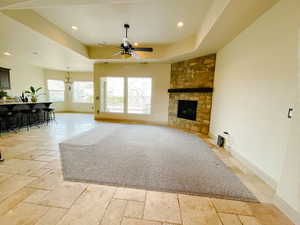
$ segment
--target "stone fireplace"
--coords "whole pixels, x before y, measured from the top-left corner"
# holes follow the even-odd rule
[[[171,69],[171,83],[169,91],[169,111],[168,115],[169,125],[180,128],[182,128],[201,133],[207,135],[209,131],[210,117],[212,101],[213,84],[215,67],[216,55],[210,55],[202,57],[172,64]]]

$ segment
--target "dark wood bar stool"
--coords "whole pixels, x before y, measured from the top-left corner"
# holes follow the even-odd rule
[[[33,125],[39,126],[42,122],[41,115],[40,116],[41,111],[42,110],[38,108],[34,109],[36,108],[32,109],[31,108],[30,115],[30,120],[31,118],[30,124]]]
[[[19,111],[15,110],[5,110],[7,111],[2,111],[0,112],[1,122],[1,131],[3,130],[2,128],[4,127],[6,131],[10,131],[12,130],[17,131],[20,127],[20,125],[18,120],[18,116]]]
[[[43,108],[44,113],[44,117],[47,123],[47,125],[49,121],[54,120],[55,120],[55,110],[52,108]]]
[[[31,109],[25,109],[21,110],[21,120],[22,126],[26,126],[26,127],[28,131],[30,127],[35,126],[39,127],[39,126],[43,121],[40,114],[41,114],[41,109],[29,108]]]
[[[0,115],[0,135],[1,137],[3,127],[4,125],[4,121],[1,116],[1,113]]]
[[[3,120],[0,114],[0,136],[1,136],[3,125]],[[4,158],[2,156],[1,149],[0,152],[0,162],[3,162],[4,160]]]
[[[28,131],[29,131],[30,123],[30,111],[32,110],[28,109],[22,109],[21,112],[21,120],[22,126],[26,126],[27,130]]]

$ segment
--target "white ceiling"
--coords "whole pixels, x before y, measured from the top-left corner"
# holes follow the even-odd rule
[[[64,1],[54,0],[54,2],[62,2],[58,7],[57,3],[53,5],[43,5],[40,0],[29,1],[36,12],[68,33],[86,45],[96,45],[103,42],[110,44],[119,44],[124,34],[123,24],[128,22],[131,26],[129,33],[129,39],[133,42],[162,44],[163,43],[172,43],[186,38],[197,32],[212,1],[213,0],[117,0],[88,0],[89,4],[83,4],[84,1],[72,0],[73,4],[69,5],[61,5]],[[177,26],[178,21],[183,21],[185,25],[180,30]],[[79,27],[78,31],[71,30],[73,25]]]
[[[64,70],[69,67],[74,71],[92,71],[94,62],[167,62],[176,61],[216,52],[232,39],[265,11],[279,0],[155,0],[0,0],[0,60],[4,57],[3,52],[12,52],[11,58],[46,68]],[[80,42],[87,45],[94,45],[104,42],[108,44],[119,44],[124,34],[123,23],[130,23],[129,40],[133,42],[152,44],[155,50],[147,59],[146,54],[143,60],[112,58],[111,46],[101,47],[84,47]],[[177,21],[184,21],[184,28],[177,28]],[[78,31],[71,30],[73,25],[79,27]],[[32,53],[38,51],[38,56]],[[69,33],[71,37],[65,33]]]
[[[0,13],[0,60],[9,57],[14,61],[18,60],[34,65],[42,67],[62,70],[66,70],[66,67],[70,67],[75,71],[92,71],[93,67],[93,61],[89,60],[75,52],[45,37],[41,34],[33,31],[29,28],[19,23]],[[3,53],[8,52],[12,54],[11,56],[4,56]],[[34,52],[38,54],[36,56]]]

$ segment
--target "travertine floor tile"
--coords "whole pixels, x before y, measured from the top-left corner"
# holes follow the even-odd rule
[[[31,177],[16,175],[10,177],[3,182],[0,183],[0,202],[4,200],[6,198],[10,196],[10,195],[24,187],[26,185],[32,182],[35,178]]]
[[[43,167],[48,168],[55,170],[61,170],[61,164],[60,160],[56,159],[58,160],[53,160],[50,162],[49,162]]]
[[[55,188],[55,187],[63,182],[63,178],[61,173],[58,173],[54,171],[51,171],[40,177],[28,185],[27,186],[35,188],[51,190]]]
[[[140,201],[145,201],[145,199],[146,191],[144,190],[135,189],[125,188],[117,188],[117,190],[114,196],[114,198],[121,199],[129,200]]]
[[[162,223],[161,222],[151,221],[144,220],[138,219],[128,218],[124,218],[121,225],[162,225]]]
[[[182,222],[168,222],[163,220],[168,217],[178,217],[178,208],[173,198],[169,201],[164,195],[155,199],[154,204],[148,204],[148,214],[161,221],[148,220],[144,218],[146,191],[127,188],[120,188],[89,184],[81,193],[80,189],[62,187],[64,183],[62,175],[58,144],[62,140],[79,132],[75,130],[83,131],[97,126],[91,115],[69,114],[58,114],[57,121],[46,126],[42,126],[38,129],[33,128],[29,132],[25,130],[17,133],[11,133],[0,136],[1,149],[6,161],[0,164],[0,225],[100,225],[101,221],[105,223],[120,223],[121,211],[124,211],[121,225],[178,225]],[[218,200],[193,196],[179,195],[179,199],[183,223],[185,225],[241,225],[243,220],[243,225],[282,225],[293,225],[276,207],[270,205],[222,200]],[[274,191],[235,159],[227,151],[212,149],[219,156],[252,192],[261,200],[270,202],[273,198]],[[43,203],[71,207],[69,210],[45,205],[38,205]],[[220,211],[217,215],[215,207]],[[76,123],[76,129],[73,128]]]
[[[114,199],[110,202],[109,206],[106,211],[103,220],[101,221],[101,225],[120,225],[121,222],[124,214],[127,203],[127,201],[125,200],[118,199]]]
[[[36,158],[41,156],[45,154],[47,152],[45,151],[33,150],[35,151],[32,151],[24,153],[19,154],[13,157],[16,159],[27,160],[35,160]]]
[[[25,199],[24,202],[29,203],[37,204],[42,201],[45,197],[50,191],[46,190],[43,190],[35,189],[34,192]]]
[[[242,224],[245,225],[261,225],[255,217],[245,216],[239,216],[241,221],[242,221]]]
[[[46,155],[42,155],[34,159],[37,161],[50,162],[55,160],[59,157]]]
[[[28,160],[11,159],[5,161],[0,164],[0,172],[5,173],[23,175],[28,175],[36,170],[38,170],[46,165],[48,163],[44,162]]]
[[[177,194],[169,193],[156,192],[148,191],[147,193],[145,205],[144,215],[144,219],[149,220],[153,220],[165,222],[176,223],[180,224],[181,222],[180,210],[179,207],[178,198]]]
[[[85,191],[73,205],[66,215],[63,218],[58,225],[98,225],[103,217],[103,216],[108,205],[111,200],[116,189],[115,187],[111,187],[96,185],[89,185]]]
[[[46,214],[41,217],[35,225],[56,225],[62,218],[66,213],[67,211],[66,209],[50,207],[46,213]]]
[[[229,214],[219,213],[219,217],[220,217],[223,224],[224,225],[242,225],[240,220],[237,215],[231,214]]]
[[[213,225],[222,225],[222,224],[212,204],[209,199],[204,197],[194,196],[183,195],[179,194],[179,200],[180,204],[183,223],[183,225],[208,225],[206,224]]]
[[[139,218],[139,219],[143,217],[144,205],[144,203],[143,202],[133,201],[128,201],[127,207],[126,208],[125,215],[126,217]]]
[[[11,176],[12,176],[12,174],[0,173],[0,183]]]
[[[65,208],[70,208],[73,203],[80,195],[83,192],[87,185],[85,184],[79,183],[63,182],[63,183],[59,185],[53,190],[46,194],[44,198],[43,197],[41,201],[37,202],[37,204],[42,204],[42,205],[58,207]]]
[[[23,204],[20,204],[14,209],[8,212],[3,216],[1,218],[1,225],[32,225],[36,224],[39,219],[44,215],[46,214],[49,208],[42,206],[35,205],[31,204],[21,203]]]
[[[255,216],[262,225],[294,225],[291,221],[276,208],[273,206],[268,204],[250,203],[249,204]]]
[[[228,200],[222,199],[218,199],[214,198],[212,199],[211,199],[218,212],[225,213],[233,214],[246,215],[253,215],[253,214],[249,205],[245,202]]]
[[[2,201],[1,200],[0,207],[0,218],[6,213],[10,210],[14,208],[25,199],[32,194],[35,190],[30,188],[23,188],[13,194],[9,197]]]
[[[50,172],[52,170],[48,168],[41,168],[36,170],[35,170],[28,174],[28,176],[36,177],[40,177]]]

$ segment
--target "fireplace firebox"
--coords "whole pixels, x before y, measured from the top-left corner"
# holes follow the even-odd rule
[[[196,120],[197,106],[197,101],[183,100],[178,100],[178,107],[177,116],[178,118],[182,118],[190,120]]]

